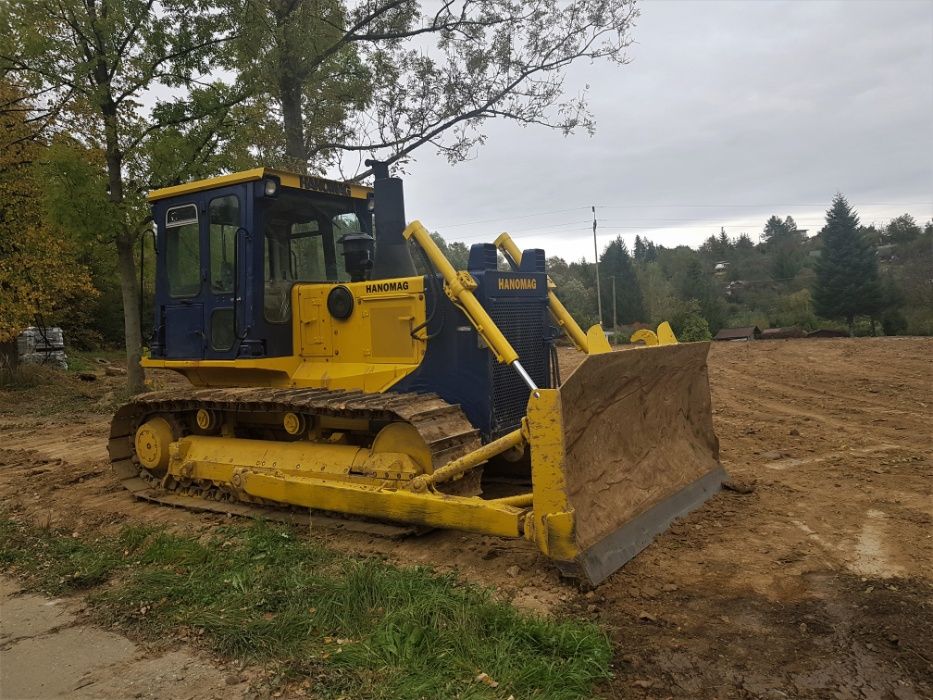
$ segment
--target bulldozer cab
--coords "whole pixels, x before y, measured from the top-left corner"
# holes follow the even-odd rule
[[[350,280],[341,253],[341,240],[346,236],[372,234],[369,188],[262,168],[251,171],[155,191],[149,196],[157,229],[157,260],[154,332],[150,347],[152,357],[189,360],[229,360],[241,357],[283,357],[293,353],[291,289],[296,282],[337,283]]]

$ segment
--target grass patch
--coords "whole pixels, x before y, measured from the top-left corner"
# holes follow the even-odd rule
[[[261,523],[223,528],[203,540],[130,527],[113,540],[80,541],[67,536],[0,520],[0,563],[51,594],[109,582],[91,594],[90,600],[95,616],[158,639],[187,630],[218,653],[257,662],[276,662],[288,679],[312,678],[316,695],[376,698],[545,698],[558,700],[591,697],[594,685],[607,678],[612,649],[606,636],[592,624],[532,617],[492,598],[487,591],[422,568],[398,568],[378,560],[345,557],[295,535],[288,527]],[[497,689],[475,679],[483,672],[499,684]]]

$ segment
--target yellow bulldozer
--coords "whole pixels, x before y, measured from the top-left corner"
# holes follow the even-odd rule
[[[675,518],[693,510],[718,490],[724,477],[712,424],[705,344],[678,344],[669,331],[645,338],[652,347],[613,352],[599,325],[584,333],[555,296],[542,249],[520,250],[508,236],[471,247],[467,270],[455,270],[420,222],[406,223],[401,181],[383,163],[373,162],[374,187],[261,168],[153,191],[149,197],[157,229],[154,328],[144,367],[179,371],[194,386],[139,395],[115,412],[109,442],[110,458],[124,485],[139,498],[208,510],[249,513],[251,508],[290,507],[430,528],[448,528],[530,540],[566,574],[598,583],[638,553]],[[561,378],[555,343],[563,333],[586,358],[572,373]]]

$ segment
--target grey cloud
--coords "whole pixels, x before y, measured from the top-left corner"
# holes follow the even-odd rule
[[[724,224],[733,235],[743,228],[754,234],[770,213],[812,218],[837,190],[845,193],[867,221],[882,220],[909,210],[920,219],[933,213],[933,2],[886,2],[882,3],[830,2],[644,2],[629,66],[576,66],[568,77],[567,90],[575,93],[589,83],[590,103],[599,123],[596,137],[559,134],[502,123],[487,124],[488,141],[472,161],[452,167],[434,154],[422,153],[407,175],[408,211],[452,239],[492,238],[500,228],[521,229],[522,244],[543,246],[566,257],[592,256],[588,206],[599,204],[604,241],[618,233],[633,237],[640,225],[659,242],[695,244]],[[444,227],[481,219],[498,219],[496,224]],[[527,216],[571,207],[573,212]]]

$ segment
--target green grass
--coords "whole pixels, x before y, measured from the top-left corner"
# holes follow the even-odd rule
[[[487,591],[422,568],[399,568],[374,559],[346,557],[305,540],[288,528],[260,523],[221,529],[204,540],[129,527],[113,540],[80,541],[67,536],[0,520],[0,566],[19,574],[39,589],[52,593],[98,586],[89,597],[95,617],[156,639],[186,630],[220,654],[260,663],[276,662],[287,679],[313,678],[316,693],[324,697],[346,695],[356,698],[546,698],[556,700],[591,697],[594,685],[607,678],[612,649],[606,636],[592,624],[534,617],[493,599]],[[481,671],[500,684],[495,689],[475,680]]]

